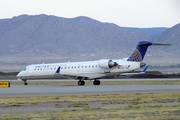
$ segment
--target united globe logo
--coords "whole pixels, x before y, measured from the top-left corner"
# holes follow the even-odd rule
[[[132,61],[141,62],[142,60],[141,54],[138,49],[135,49],[132,54],[128,59],[127,61]]]

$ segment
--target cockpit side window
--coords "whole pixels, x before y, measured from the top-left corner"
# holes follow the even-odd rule
[[[21,71],[26,71],[26,68],[25,68]]]

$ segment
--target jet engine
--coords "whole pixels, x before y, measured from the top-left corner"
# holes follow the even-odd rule
[[[111,68],[118,65],[117,63],[111,60],[107,59],[101,59],[100,61],[99,59],[98,65],[99,67],[104,68]]]

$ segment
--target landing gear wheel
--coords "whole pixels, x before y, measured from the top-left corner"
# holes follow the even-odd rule
[[[24,85],[28,85],[27,80],[21,80],[24,81]]]
[[[28,85],[28,83],[26,82],[24,82],[24,85]]]
[[[92,83],[95,85],[100,85],[100,81],[98,80],[96,80]]]
[[[85,81],[83,81],[79,80],[78,83],[79,86],[81,86],[85,85]]]

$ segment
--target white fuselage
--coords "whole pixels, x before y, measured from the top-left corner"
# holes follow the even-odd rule
[[[112,60],[117,62],[115,63],[118,63],[118,65],[111,68],[104,68],[99,66],[98,63],[100,61],[95,61],[77,62],[60,63],[44,64],[40,64],[30,65],[28,66],[17,75],[17,77],[23,80],[36,79],[57,79],[61,77],[72,77],[76,79],[90,80],[104,77],[108,77],[112,76],[119,75],[122,73],[134,70],[140,68],[140,62],[137,62],[127,61],[123,59],[119,59],[121,60]]]

